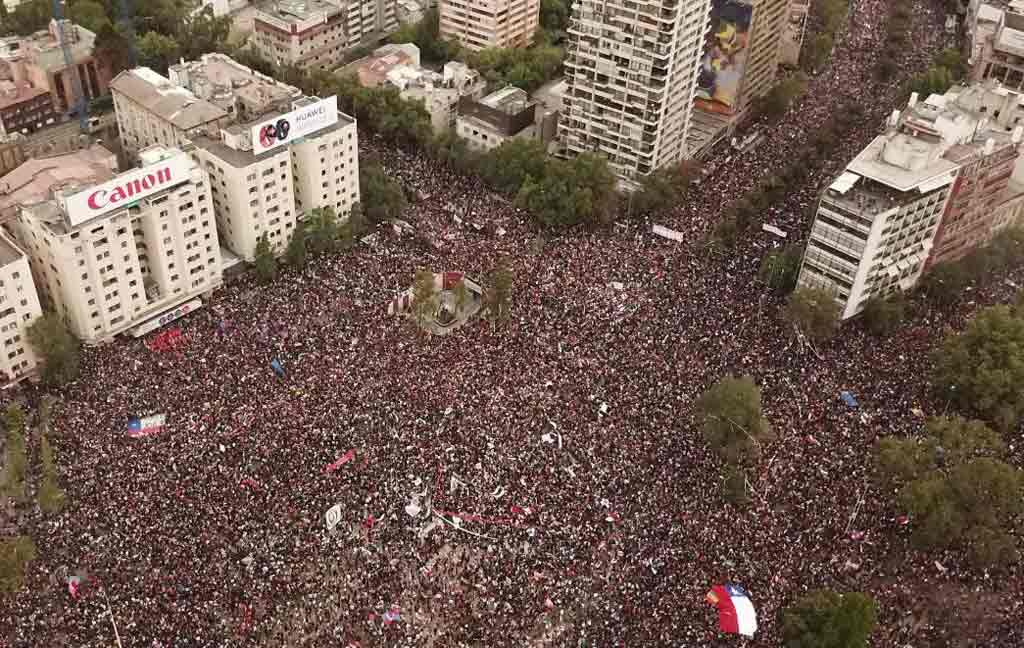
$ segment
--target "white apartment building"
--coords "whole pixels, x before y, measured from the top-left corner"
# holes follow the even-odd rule
[[[532,43],[539,24],[540,0],[438,0],[440,34],[442,38],[456,40],[465,48],[474,51],[490,48],[506,48],[527,47]]]
[[[396,12],[397,0],[265,0],[256,4],[256,11],[253,19],[254,33],[251,43],[258,53],[267,60],[279,65],[295,65],[307,69],[331,70],[341,64],[347,51],[360,45],[377,41],[400,28]]]
[[[12,225],[28,256],[41,298],[65,319],[71,331],[86,343],[98,343],[162,316],[187,301],[209,294],[221,284],[221,260],[207,174],[182,150],[155,146],[140,152],[142,166],[97,186],[56,188],[54,199],[24,208]]]
[[[678,162],[688,156],[686,142],[712,0],[662,1],[640,4],[622,0],[580,0],[574,6],[568,33],[565,66],[567,87],[558,129],[563,155],[572,156],[585,152],[597,152],[607,157],[611,167],[626,182],[664,166]]]
[[[27,330],[42,313],[27,257],[4,232],[0,231],[0,338],[3,342],[0,358],[0,371],[4,372],[0,381],[5,386],[18,382],[32,373],[38,362],[37,354],[28,340]]]
[[[253,261],[257,241],[265,232],[276,251],[284,250],[297,223],[309,210],[330,207],[343,220],[359,198],[357,137],[355,120],[337,111],[336,98],[304,97],[300,90],[254,71],[221,54],[206,54],[199,60],[170,67],[169,78],[149,79],[158,86],[167,83],[193,96],[191,107],[206,103],[207,114],[217,107],[230,117],[189,131],[183,148],[210,174],[212,202],[222,241],[231,252],[248,261]],[[175,113],[156,112],[150,120],[173,121]],[[172,129],[160,129],[156,132],[171,135]]]
[[[859,313],[868,299],[874,296],[885,297],[899,290],[908,290],[916,283],[924,269],[949,198],[959,164],[943,157],[948,147],[943,141],[898,130],[899,115],[897,111],[889,121],[890,131],[876,138],[827,189],[821,199],[811,230],[798,280],[799,286],[822,287],[832,291],[843,307],[842,318],[846,319]]]

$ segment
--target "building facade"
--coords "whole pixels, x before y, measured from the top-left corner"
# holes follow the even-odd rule
[[[342,64],[348,51],[363,44],[369,44],[400,28],[396,13],[396,0],[267,0],[256,4],[252,45],[263,58],[278,65],[295,65],[305,69],[331,70]]]
[[[531,138],[535,136],[537,103],[529,97],[524,90],[511,86],[492,93],[478,100],[466,97],[459,101],[456,132],[472,150],[487,151],[498,147],[507,140],[518,137]]]
[[[42,314],[27,255],[0,229],[0,338],[3,342],[2,353],[0,357],[0,382],[6,386],[30,376],[36,367],[38,359],[34,349],[28,340],[28,329]]]
[[[116,175],[118,168],[116,155],[101,145],[95,144],[91,147],[69,153],[28,159],[0,179],[0,223],[6,223],[15,218],[22,209],[52,199],[53,191],[70,186],[93,186],[108,181]]]
[[[510,48],[527,47],[532,44],[539,25],[540,0],[439,0],[438,5],[440,36],[446,39],[454,39],[467,49],[474,51],[490,48]]]
[[[559,120],[558,129],[562,153],[567,156],[593,151],[606,156],[612,169],[628,183],[661,167],[676,163],[687,156],[687,137],[711,6],[710,0],[664,1],[638,5],[624,0],[609,3],[592,0],[582,0],[574,5],[569,27],[565,61],[566,89],[563,99],[565,107]]]
[[[938,263],[955,261],[989,241],[1001,229],[1019,224],[1024,200],[1024,166],[1019,163],[1024,125],[1016,125],[1021,117],[1020,95],[992,83],[954,88],[944,95],[932,95],[922,102],[914,92],[905,110],[892,113],[885,134],[876,138],[823,193],[812,227],[798,280],[799,285],[823,287],[833,292],[843,307],[843,319],[859,314],[868,299],[912,288],[926,270]]]
[[[38,37],[31,37],[23,41],[16,56],[9,58],[10,64],[19,69],[16,74],[25,78],[33,87],[45,89],[50,92],[54,109],[57,113],[65,113],[74,106],[77,98],[75,80],[77,75],[85,101],[107,95],[112,73],[109,63],[95,56],[95,46],[96,34],[67,20],[63,20],[58,27],[57,21],[51,20],[47,33]],[[67,65],[58,33],[67,45],[72,62],[71,66]]]
[[[48,90],[34,87],[26,82],[0,81],[0,134],[13,133],[29,134],[44,127],[58,122],[60,118],[54,109],[52,97]]]
[[[141,152],[142,166],[96,186],[58,188],[53,199],[23,209],[12,226],[27,253],[42,300],[63,317],[71,331],[86,343],[99,343],[161,315],[190,300],[208,294],[222,284],[219,248],[207,174],[183,151],[156,146]]]

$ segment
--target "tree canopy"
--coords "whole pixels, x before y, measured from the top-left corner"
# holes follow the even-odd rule
[[[265,231],[260,237],[257,243],[254,254],[254,261],[257,279],[262,283],[269,283],[276,277],[277,271],[277,261],[274,255],[267,233]]]
[[[865,305],[862,312],[863,321],[868,330],[877,335],[884,335],[890,333],[898,327],[904,319],[906,308],[906,300],[901,291],[884,298],[877,296],[870,298]]]
[[[972,412],[1004,430],[1016,428],[1024,413],[1024,339],[1024,318],[1015,315],[1010,306],[997,306],[981,310],[962,333],[948,336],[940,348],[933,352],[934,368],[933,383],[940,398],[952,400],[963,412]]]
[[[759,270],[759,278],[778,294],[787,294],[795,288],[799,272],[803,254],[801,246],[794,244],[774,249],[763,257]]]
[[[880,441],[876,455],[879,479],[886,490],[898,492],[897,501],[909,514],[913,527],[913,540],[919,548],[964,548],[973,562],[980,566],[1006,564],[1016,559],[1016,544],[1011,531],[1013,520],[1024,511],[1024,473],[1003,461],[1004,445],[998,435],[982,423],[958,418],[932,418],[926,426],[923,440],[886,437]]]
[[[42,364],[41,375],[44,381],[52,385],[59,385],[75,380],[78,376],[80,361],[80,343],[69,331],[60,315],[51,312],[45,314],[32,323],[28,329],[28,339],[39,356]]]
[[[786,319],[814,341],[824,341],[830,338],[838,330],[842,308],[836,300],[832,291],[822,288],[801,287],[795,290],[790,296],[784,311]]]
[[[760,456],[762,444],[774,438],[770,423],[761,415],[761,392],[750,376],[737,378],[728,375],[703,393],[696,403],[697,418],[707,442],[728,463],[741,464],[753,462]]]
[[[693,162],[683,162],[658,169],[642,177],[637,188],[629,198],[629,208],[632,214],[642,215],[673,207],[681,202],[692,182],[699,176],[700,168],[698,164]]]
[[[360,161],[360,194],[362,210],[370,224],[377,224],[389,219],[400,218],[407,206],[407,200],[401,186],[387,174],[377,161],[372,159]]]
[[[781,624],[783,644],[786,648],[866,648],[868,640],[877,623],[877,604],[870,596],[859,592],[843,593],[823,589],[811,592],[795,601],[783,610]]]

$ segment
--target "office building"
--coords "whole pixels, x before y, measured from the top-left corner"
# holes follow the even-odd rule
[[[624,0],[603,1],[581,0],[574,6],[568,30],[565,62],[566,88],[563,111],[558,126],[562,155],[571,156],[590,151],[606,156],[613,171],[628,183],[659,168],[676,163],[687,157],[687,137],[711,6],[711,0],[663,1],[640,5]]]
[[[511,48],[526,47],[532,44],[536,32],[539,27],[540,0],[439,0],[438,5],[440,34],[442,38],[455,40],[471,51],[493,48]]]
[[[65,319],[71,331],[86,343],[99,343],[162,316],[189,301],[207,295],[221,284],[220,253],[207,176],[188,155],[179,150],[155,146],[140,152],[141,166],[98,185],[55,187],[52,199],[23,208],[11,225],[27,254],[41,299]]]
[[[206,54],[199,60],[171,66],[168,79],[149,71],[132,70],[134,78],[141,80],[136,93],[148,97],[165,85],[165,96],[188,95],[186,103],[176,98],[173,104],[203,116],[192,129],[173,128],[168,125],[179,115],[160,101],[137,122],[157,125],[151,132],[164,145],[180,142],[210,176],[212,201],[222,242],[235,255],[252,262],[257,241],[265,233],[276,251],[283,251],[298,221],[312,209],[331,208],[343,221],[359,198],[357,137],[355,120],[337,111],[336,98],[304,97],[300,90],[254,71],[221,54]]]
[[[92,186],[101,184],[113,178],[118,172],[116,155],[97,143],[90,147],[70,153],[28,159],[0,179],[0,224],[10,222],[23,209],[51,199],[54,190],[70,186]]]
[[[38,362],[38,357],[28,339],[28,329],[42,314],[27,255],[0,229],[0,338],[3,342],[0,352],[0,384],[6,387],[31,375]]]
[[[507,140],[517,137],[530,138],[535,136],[537,103],[523,90],[513,86],[508,86],[477,100],[467,97],[460,99],[456,121],[456,133],[465,140],[470,149],[480,151],[487,151],[498,147]]]
[[[0,134],[13,133],[29,134],[46,126],[57,123],[60,119],[53,106],[52,96],[47,89],[34,87],[26,81],[16,82],[4,79],[0,84]]]
[[[354,73],[364,87],[377,87],[390,86],[398,89],[402,98],[420,102],[429,113],[434,130],[438,132],[454,127],[459,99],[466,97],[480,99],[487,84],[478,73],[462,63],[454,61],[446,63],[440,73],[420,67],[419,48],[411,43],[387,45],[379,48],[370,56],[358,60],[345,67],[343,72]]]
[[[396,13],[396,0],[264,0],[255,4],[256,10],[253,20],[254,30],[251,44],[262,57],[278,65],[295,65],[305,69],[331,70],[343,63],[347,52],[358,46],[377,42],[384,36],[399,29]]]
[[[966,88],[956,87],[944,95],[933,95],[920,102],[915,92],[904,111],[894,111],[887,124],[886,133],[876,138],[823,193],[814,219],[798,281],[800,286],[818,286],[832,291],[843,307],[843,319],[859,314],[868,299],[912,288],[928,268],[939,262],[954,261],[991,238],[994,232],[1017,223],[1024,198],[1024,184],[1014,178],[1023,174],[1016,169],[1024,126],[1017,126],[1020,96],[994,84]]]

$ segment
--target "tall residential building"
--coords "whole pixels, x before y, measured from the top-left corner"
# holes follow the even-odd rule
[[[991,85],[955,88],[945,95],[932,95],[920,103],[915,92],[904,111],[894,111],[887,124],[887,133],[876,138],[823,193],[813,222],[798,281],[799,285],[823,287],[833,291],[842,307],[844,320],[859,313],[868,299],[912,288],[929,266],[941,261],[952,261],[991,238],[993,232],[1018,220],[1024,200],[1024,184],[1014,180],[1019,153],[1024,126],[1015,126],[1021,96]]]
[[[12,225],[28,256],[41,298],[63,317],[74,334],[87,343],[101,342],[162,316],[189,301],[212,292],[222,281],[220,250],[212,211],[208,175],[183,151],[156,146],[141,152],[142,166],[96,186],[55,188],[53,199],[24,208]]]
[[[307,69],[331,70],[343,63],[347,52],[358,46],[377,42],[386,34],[396,31],[400,27],[396,14],[396,0],[263,0],[255,4],[256,11],[253,18],[254,32],[251,44],[262,57],[278,65],[294,65]]]
[[[212,200],[221,238],[227,248],[245,260],[253,261],[257,239],[265,232],[275,250],[283,251],[298,221],[310,210],[330,207],[344,220],[359,197],[356,121],[337,111],[336,98],[304,97],[300,90],[254,71],[221,54],[207,54],[199,60],[171,66],[168,79],[146,69],[130,71],[138,97],[161,94],[174,100],[157,101],[148,109],[140,102],[132,102],[129,107],[146,115],[123,120],[130,128],[136,123],[144,125],[160,144],[180,144],[210,174]],[[183,109],[205,117],[188,130],[174,126]]]
[[[509,48],[526,47],[530,45],[539,26],[540,0],[438,0],[440,36],[444,38],[456,40],[467,49],[474,51],[490,48]]]
[[[28,338],[27,330],[42,313],[27,257],[9,237],[0,230],[0,339],[4,343],[0,350],[0,384],[5,386],[17,382],[31,374],[39,360]]]
[[[558,130],[563,153],[569,157],[592,150],[606,156],[612,169],[627,182],[665,166],[676,163],[688,156],[686,142],[712,0],[664,0],[643,4],[622,0],[581,0],[574,5],[568,33],[565,67],[567,85]]]
[[[775,83],[778,66],[783,53],[790,0],[712,0],[711,27],[707,33],[696,95],[693,123],[687,144],[692,157],[702,157],[721,139],[729,134],[746,114],[752,102],[768,93]]]

